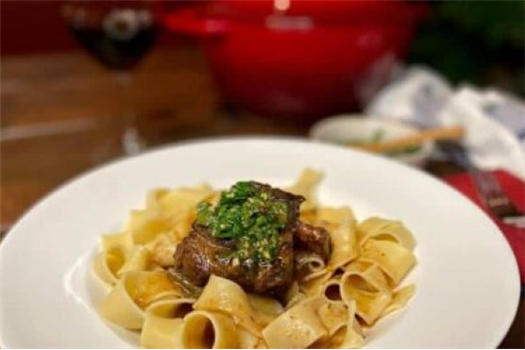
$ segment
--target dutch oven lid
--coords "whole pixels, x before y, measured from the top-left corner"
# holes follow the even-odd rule
[[[317,21],[330,23],[351,22],[367,22],[372,23],[396,21],[412,21],[423,17],[427,11],[427,3],[412,3],[408,1],[394,0],[385,1],[379,0],[353,0],[349,1],[333,0],[240,0],[233,1],[225,0],[211,0],[206,3],[206,13],[209,15],[229,18],[238,20],[253,21],[263,20],[271,15],[280,15],[298,17],[309,17]]]

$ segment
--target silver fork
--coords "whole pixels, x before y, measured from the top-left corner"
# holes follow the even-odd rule
[[[436,143],[440,149],[448,155],[453,162],[467,170],[476,187],[478,194],[486,206],[496,217],[502,220],[506,224],[521,228],[525,228],[525,214],[516,208],[512,202],[502,189],[500,184],[496,177],[491,172],[485,172],[477,168],[470,160],[464,147],[457,142],[451,141],[440,141]]]

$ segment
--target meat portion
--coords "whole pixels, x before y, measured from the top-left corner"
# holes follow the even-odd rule
[[[295,233],[294,242],[296,246],[306,251],[309,251],[317,254],[325,261],[329,259],[331,252],[331,238],[328,232],[324,228],[320,227],[313,226],[299,221]]]
[[[299,245],[301,249],[311,251],[327,260],[330,253],[330,237],[325,230],[302,223],[298,220],[299,214],[299,208],[304,198],[263,184],[251,182],[257,189],[264,192],[267,200],[286,204],[286,222],[278,232],[275,254],[271,259],[238,258],[239,238],[215,238],[209,228],[201,225],[196,221],[192,226],[192,230],[178,246],[174,255],[175,264],[169,271],[171,275],[188,294],[193,294],[201,287],[205,285],[212,274],[235,281],[247,291],[257,293],[275,293],[281,291],[292,282],[294,271],[294,245]],[[255,240],[252,247],[257,247],[259,242]]]
[[[235,281],[246,290],[257,293],[265,293],[287,284],[291,279],[293,272],[293,233],[289,230],[281,233],[279,250],[276,258],[269,263],[258,263],[248,260],[236,262],[232,255],[235,251],[236,247],[233,240],[218,239],[213,237],[207,230],[194,225],[192,231],[181,243],[176,250],[174,258],[175,259],[174,272],[179,274],[178,278],[197,286],[204,286],[212,274]]]

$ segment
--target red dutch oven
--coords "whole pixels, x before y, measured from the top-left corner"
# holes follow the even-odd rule
[[[216,0],[205,2],[169,13],[165,18],[166,27],[175,32],[192,36],[198,40],[209,62],[214,79],[225,100],[235,105],[259,114],[308,122],[327,115],[356,110],[359,106],[359,102],[368,98],[384,84],[396,62],[405,56],[417,22],[427,11],[423,4],[392,0],[388,1],[368,0],[355,1],[311,0],[236,1]]]

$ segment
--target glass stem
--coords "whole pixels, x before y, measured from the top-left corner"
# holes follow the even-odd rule
[[[123,150],[126,155],[134,155],[142,151],[145,147],[144,142],[137,129],[136,113],[133,107],[132,84],[132,74],[126,71],[124,71],[115,73],[118,89],[119,99],[118,97],[119,106],[121,113],[121,121],[123,125],[122,138],[122,146]]]

